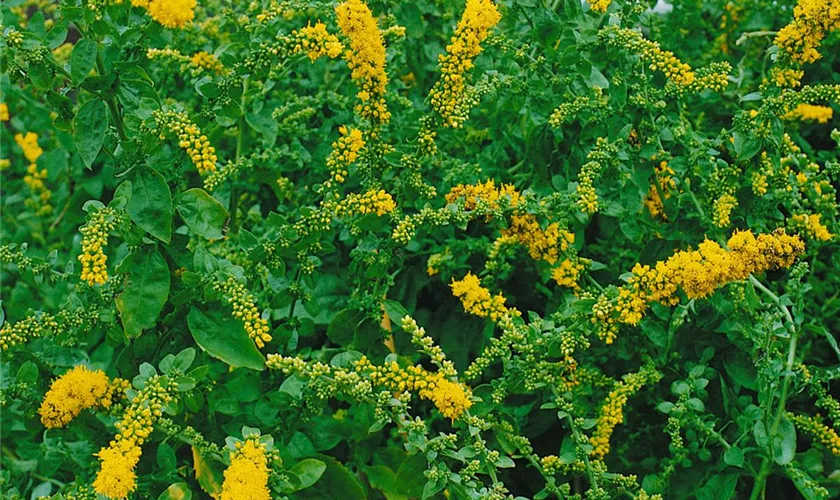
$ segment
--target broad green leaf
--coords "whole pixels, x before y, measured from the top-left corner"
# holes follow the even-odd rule
[[[174,470],[177,464],[177,459],[173,449],[167,442],[161,442],[158,446],[156,456],[158,466],[166,470]]]
[[[228,218],[228,211],[214,198],[203,189],[193,188],[182,193],[178,198],[177,211],[186,224],[194,233],[207,239],[219,239],[224,236],[223,228]]]
[[[158,500],[192,500],[192,493],[187,483],[183,482],[179,482],[171,485],[158,497]]]
[[[772,441],[774,458],[777,464],[781,465],[785,465],[789,463],[793,460],[796,450],[796,431],[794,425],[787,417],[783,416],[779,424],[776,435],[771,437]]]
[[[297,493],[295,497],[299,499],[316,500],[331,500],[339,498],[343,500],[365,500],[367,496],[364,489],[354,474],[349,471],[346,467],[335,459],[326,455],[318,454],[313,457],[321,461],[326,465],[326,469],[318,482],[311,487]]]
[[[153,327],[169,296],[170,284],[170,271],[166,262],[157,249],[153,247],[144,247],[128,255],[120,265],[118,271],[128,273],[128,280],[125,289],[116,299],[116,303],[126,335],[130,338],[138,337],[146,329]]]
[[[107,127],[107,111],[105,103],[99,99],[91,99],[83,104],[77,113],[74,119],[74,139],[77,150],[85,165],[89,168],[99,153],[103,144]]]
[[[70,60],[70,72],[72,80],[76,84],[81,83],[90,73],[94,67],[95,63],[98,45],[96,41],[87,38],[83,38],[75,43],[73,49]]]
[[[195,341],[199,347],[212,356],[234,367],[244,367],[256,370],[264,370],[265,359],[245,331],[242,322],[221,310],[217,307],[205,312],[193,307],[189,312],[187,320],[189,329]]]
[[[193,464],[196,479],[203,491],[213,498],[217,500],[221,498],[223,478],[223,466],[218,461],[206,458],[201,455],[197,448],[192,446]]]
[[[330,340],[339,345],[345,347],[350,346],[353,341],[354,335],[356,328],[365,316],[363,312],[352,308],[348,308],[338,312],[330,323],[327,329],[327,335]]]
[[[170,242],[172,227],[172,199],[170,189],[162,175],[150,167],[141,167],[136,169],[132,179],[132,196],[126,207],[126,211],[133,222],[153,236],[166,243]]]
[[[326,464],[319,460],[310,458],[302,460],[289,470],[296,475],[300,481],[300,485],[299,489],[305,489],[315,484],[322,476],[326,469]]]
[[[727,500],[733,497],[738,482],[739,474],[734,473],[730,474],[721,474],[713,475],[696,493],[697,500]]]

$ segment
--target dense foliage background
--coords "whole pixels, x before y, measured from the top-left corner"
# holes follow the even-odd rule
[[[2,171],[2,385],[2,498],[388,498],[826,498],[840,496],[840,404],[833,397],[840,374],[840,286],[836,188],[840,178],[840,133],[832,110],[840,103],[840,4],[837,0],[721,1],[500,0],[369,2],[174,0],[3,0],[0,163]]]

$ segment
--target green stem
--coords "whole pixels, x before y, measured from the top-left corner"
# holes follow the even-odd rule
[[[790,387],[795,360],[797,343],[797,333],[792,316],[786,306],[782,304],[778,296],[771,291],[752,275],[748,278],[752,284],[768,296],[774,304],[782,310],[786,318],[790,336],[786,366],[786,370],[775,416],[768,434],[771,444],[777,432],[785,409],[786,401]],[[770,448],[768,453],[763,460],[749,500],[757,500],[763,496],[766,479],[771,472],[772,448]]]
[[[590,489],[597,489],[598,487],[597,480],[594,472],[592,469],[588,454],[584,453],[584,462],[586,469],[587,477],[590,483]],[[566,418],[567,419],[573,434],[573,438],[576,444],[580,442],[580,438],[579,433],[571,415],[567,413]]]
[[[124,131],[122,119],[115,100],[113,96],[105,97],[104,99],[107,105],[121,141],[126,141],[127,137]],[[100,76],[105,76],[105,71],[104,62],[100,51],[97,49],[96,60],[96,65],[97,71]]]
[[[239,162],[244,145],[244,140],[246,129],[245,113],[246,97],[249,86],[249,77],[243,77],[243,88],[240,103],[240,115],[238,125],[238,133],[235,154],[235,162]],[[229,208],[230,218],[231,216],[230,229],[231,233],[238,234],[238,220],[239,187],[236,179],[231,178],[231,190]]]

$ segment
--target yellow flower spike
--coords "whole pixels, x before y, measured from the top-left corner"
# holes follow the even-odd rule
[[[460,299],[465,310],[480,317],[489,317],[492,321],[496,321],[502,317],[511,313],[511,310],[504,306],[505,300],[501,293],[494,297],[490,294],[489,290],[481,286],[479,278],[469,272],[462,280],[453,280],[450,287],[454,296]]]
[[[296,54],[304,51],[312,62],[323,56],[333,59],[341,55],[344,49],[343,45],[336,36],[328,32],[325,24],[318,22],[314,25],[308,24],[303,28],[292,32],[289,42],[291,46],[291,52]]]
[[[91,285],[101,285],[107,282],[108,276],[106,264],[107,256],[103,251],[107,244],[108,233],[115,229],[120,219],[119,214],[111,208],[105,207],[89,215],[86,224],[79,229],[82,235],[82,253],[78,258],[82,265],[80,279]]]
[[[367,5],[362,0],[349,0],[338,5],[335,9],[338,24],[342,32],[350,41],[350,48],[345,51],[345,59],[351,71],[351,76],[360,89],[357,95],[361,102],[355,109],[362,118],[369,119],[375,125],[387,123],[390,119],[390,113],[387,109],[385,98],[388,77],[385,70],[386,56],[383,37],[378,27],[377,22]]]
[[[482,52],[481,43],[486,39],[490,31],[502,18],[493,0],[467,0],[465,10],[445,53],[439,56],[439,67],[442,75],[429,94],[432,108],[439,113],[446,127],[460,128],[467,119],[474,99],[469,96],[465,74],[474,66],[473,60]]]
[[[43,425],[48,428],[56,428],[65,426],[83,411],[90,408],[108,409],[112,404],[114,399],[122,396],[128,387],[127,381],[120,379],[109,380],[105,373],[100,370],[91,370],[81,365],[75,367],[53,381],[49,390],[46,394],[39,410]]]
[[[9,109],[6,103],[0,103],[0,121],[6,122],[5,121],[10,121],[10,116]]]
[[[186,113],[169,110],[152,112],[155,121],[159,137],[165,138],[164,131],[168,131],[178,139],[178,144],[187,154],[196,167],[200,175],[205,176],[216,170],[217,157],[215,148],[210,144],[208,139],[195,124],[190,121]]]
[[[782,116],[782,119],[789,120],[797,120],[805,122],[810,121],[815,121],[821,124],[827,123],[833,116],[833,109],[828,106],[813,105],[805,103],[799,103],[795,109],[789,111]]]
[[[346,180],[348,173],[348,167],[356,161],[361,150],[364,148],[365,144],[361,131],[354,128],[349,129],[343,126],[339,128],[340,137],[336,141],[332,143],[332,150],[327,158],[326,162],[333,181],[338,183],[342,183]]]
[[[800,64],[811,63],[819,59],[821,55],[818,50],[823,39],[832,31],[840,29],[840,9],[837,5],[836,0],[799,0],[794,10],[794,19],[777,33],[774,42],[791,61]]]
[[[222,293],[226,301],[230,304],[233,309],[233,316],[244,323],[244,328],[250,337],[260,349],[264,347],[266,343],[272,340],[270,333],[270,327],[267,320],[261,317],[259,310],[256,305],[256,298],[240,283],[234,277],[230,277],[223,283],[214,283],[214,289]]]
[[[221,495],[221,500],[271,500],[270,492],[268,488],[269,470],[265,444],[260,443],[258,437],[249,437],[243,442],[236,443],[236,450],[231,453],[231,464],[225,471]]]
[[[831,233],[830,233],[827,227],[821,223],[821,214],[794,214],[791,219],[792,224],[794,227],[803,228],[806,235],[810,238],[820,241],[829,241],[835,236]]]
[[[194,19],[194,10],[196,6],[196,0],[152,0],[139,2],[131,1],[135,6],[139,5],[145,7],[148,11],[150,17],[165,27],[178,29],[183,28]]]
[[[623,422],[624,418],[623,410],[630,396],[636,393],[645,385],[655,383],[661,379],[661,374],[650,367],[644,367],[639,372],[626,375],[622,379],[608,395],[600,410],[593,435],[589,442],[593,447],[591,454],[594,458],[603,459],[610,450],[609,441],[615,426]]]
[[[151,434],[154,422],[162,415],[161,409],[163,405],[173,400],[173,394],[177,394],[177,383],[156,375],[146,380],[146,384],[130,402],[122,418],[116,425],[118,431],[111,443],[94,455],[100,459],[100,467],[93,485],[96,492],[112,499],[123,499],[136,490],[136,475],[134,470],[142,454],[141,447],[147,437]]]

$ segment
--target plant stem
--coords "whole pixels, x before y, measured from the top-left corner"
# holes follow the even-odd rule
[[[784,379],[778,405],[774,419],[768,434],[771,445],[770,452],[764,457],[749,500],[757,500],[763,496],[766,479],[771,471],[772,449],[772,442],[778,430],[783,415],[792,377],[793,367],[795,361],[797,341],[797,333],[792,316],[786,306],[782,304],[778,296],[768,289],[752,275],[748,278],[752,284],[768,296],[774,304],[782,310],[786,318],[790,337]]]
[[[238,133],[235,154],[235,162],[238,162],[242,153],[246,128],[245,113],[246,97],[249,86],[249,76],[243,77],[243,88],[240,103],[240,114],[238,126]],[[239,197],[239,191],[237,179],[231,178],[231,188],[229,208],[230,218],[230,231],[234,234],[238,233],[237,221]]]
[[[105,97],[104,99],[107,105],[121,141],[127,140],[127,137],[124,131],[122,119],[115,100],[113,96]],[[97,71],[100,76],[105,76],[105,71],[104,62],[100,51],[97,49],[96,60],[96,65]]]

